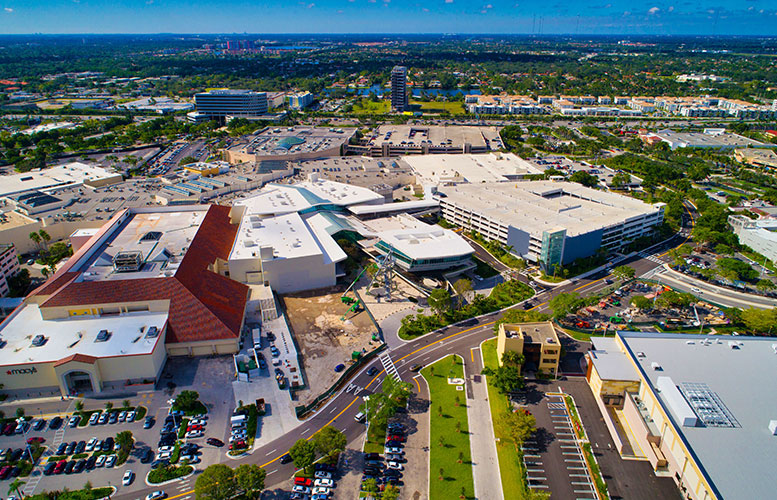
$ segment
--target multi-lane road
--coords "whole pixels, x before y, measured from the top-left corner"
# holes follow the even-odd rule
[[[244,463],[255,463],[266,469],[268,473],[266,483],[270,486],[286,483],[295,470],[293,464],[281,464],[280,459],[299,438],[309,439],[324,426],[330,425],[344,432],[350,442],[360,436],[365,430],[364,424],[355,421],[354,417],[363,401],[362,397],[379,389],[385,373],[384,365],[376,358],[349,381],[358,388],[347,392],[343,390],[334,396],[331,400],[292,431],[264,446],[255,450],[252,454],[230,462],[231,467]],[[387,352],[403,381],[411,381],[416,374],[410,368],[415,364],[425,365],[450,354],[458,354],[468,360],[471,355],[471,350],[487,339],[493,337],[493,325],[502,316],[503,310],[486,315],[444,328],[409,342],[392,342],[393,347]],[[643,252],[634,256],[616,261],[613,265],[629,265],[635,269],[637,277],[649,274],[669,260],[666,252],[688,240],[691,229],[686,228],[672,238],[650,249],[650,253]],[[607,286],[608,270],[602,270],[596,274],[555,287],[542,290],[530,300],[535,304],[531,309],[548,313],[548,300],[559,293],[572,292],[589,294],[598,292]],[[588,345],[564,337],[566,359],[562,366],[568,375],[582,374],[579,361]],[[116,496],[117,498],[138,499],[159,488],[150,487],[144,490]],[[193,490],[185,490],[179,494],[171,495],[169,499],[191,500],[194,496]],[[365,373],[373,365],[381,371],[376,376],[370,377]],[[421,388],[414,382],[413,389],[420,392]],[[513,307],[522,307],[521,303]]]

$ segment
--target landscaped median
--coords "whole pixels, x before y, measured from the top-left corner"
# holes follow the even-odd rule
[[[599,497],[603,499],[608,499],[609,495],[607,490],[607,486],[602,476],[601,472],[593,454],[592,449],[577,411],[573,398],[569,395],[565,395],[564,400],[572,420],[576,435],[581,442],[581,448],[585,457],[586,462],[590,472],[594,480]]]
[[[506,396],[501,394],[490,382],[487,376],[489,403],[490,407],[498,457],[503,492],[511,492],[511,498],[518,500],[527,499],[543,498],[543,494],[529,490],[525,477],[526,473],[522,464],[522,452],[501,423],[503,417],[511,412],[511,405]],[[491,339],[481,344],[481,349],[484,366],[496,370],[498,366],[496,346],[497,339]]]
[[[425,368],[421,372],[428,384],[430,396],[430,443],[429,496],[430,500],[444,500],[474,497],[474,487],[470,448],[469,431],[465,392],[456,389],[465,386],[450,384],[448,379],[464,379],[463,361],[459,356],[451,355]]]

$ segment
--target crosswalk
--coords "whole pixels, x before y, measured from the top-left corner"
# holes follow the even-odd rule
[[[645,251],[638,253],[638,255],[642,258],[648,260],[652,262],[660,264],[664,264],[664,262],[657,256],[649,253]]]
[[[393,377],[398,380],[402,380],[390,356],[386,351],[379,356],[379,360],[380,360],[387,374]]]
[[[51,441],[46,450],[41,456],[27,480],[22,490],[23,496],[32,496],[43,476],[42,471],[34,471],[35,467],[40,467],[46,464],[49,457],[53,456],[54,450],[64,441],[64,437],[67,427],[67,419],[65,418],[61,425],[55,432],[53,440]],[[66,415],[74,411],[76,399],[73,399],[65,412]]]

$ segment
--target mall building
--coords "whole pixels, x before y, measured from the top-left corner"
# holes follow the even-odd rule
[[[229,222],[229,207],[205,206],[132,208],[121,211],[91,236],[49,280],[30,294],[18,308],[0,324],[0,382],[6,391],[59,392],[63,395],[93,393],[156,381],[168,356],[224,354],[237,352],[247,302],[251,299],[249,287],[226,276],[226,261],[238,228]]]

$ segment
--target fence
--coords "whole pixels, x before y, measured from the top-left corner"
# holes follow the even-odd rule
[[[302,419],[313,410],[317,408],[326,400],[341,388],[349,378],[371,360],[380,352],[387,348],[387,344],[383,343],[379,347],[363,356],[352,365],[345,370],[341,376],[328,390],[317,397],[314,401],[307,405],[295,407],[297,418]]]

